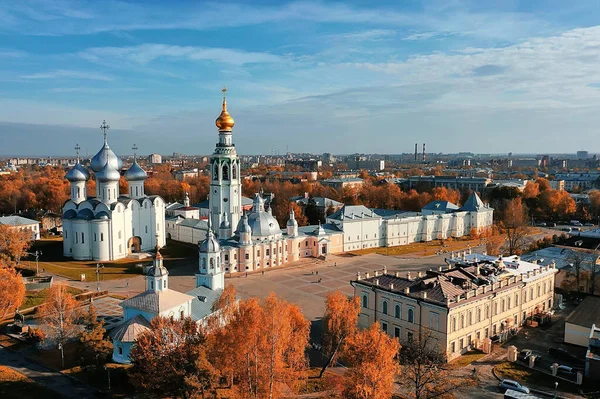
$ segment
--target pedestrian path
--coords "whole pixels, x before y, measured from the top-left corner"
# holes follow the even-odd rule
[[[24,375],[39,384],[52,390],[57,392],[66,398],[81,399],[95,398],[95,391],[90,387],[82,383],[68,377],[56,371],[53,371],[27,359],[20,355],[0,346],[0,364],[8,367]]]

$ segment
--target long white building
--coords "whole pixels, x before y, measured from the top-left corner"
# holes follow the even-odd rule
[[[105,122],[102,126],[104,133],[104,145],[91,160],[89,169],[84,168],[79,161],[69,170],[65,177],[70,183],[70,198],[63,207],[63,251],[65,256],[80,260],[110,261],[127,257],[133,253],[153,250],[156,245],[165,246],[165,201],[159,196],[147,196],[144,191],[144,183],[147,176],[136,160],[124,175],[129,185],[129,193],[122,195],[119,191],[120,172],[122,168],[122,161],[109,147],[106,136],[107,126]],[[96,185],[95,195],[88,197],[85,185],[90,178],[90,171],[95,175]]]

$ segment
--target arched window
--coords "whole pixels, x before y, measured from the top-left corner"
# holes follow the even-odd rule
[[[362,304],[363,308],[368,308],[368,295],[364,294],[362,300]]]
[[[237,179],[237,165],[238,164],[234,163],[232,165],[232,179]]]
[[[209,262],[210,266],[210,269],[213,269],[214,267],[214,259],[212,258],[211,257]]]
[[[397,318],[401,318],[401,310],[400,305],[395,305],[395,317]]]
[[[460,319],[460,327],[461,329],[465,327],[465,318],[464,314],[461,314]]]
[[[388,303],[385,299],[382,303],[382,312],[385,316],[386,315],[388,314]]]
[[[501,311],[504,312],[506,310],[505,305],[505,301],[506,300],[502,299],[501,304]]]
[[[477,322],[480,322],[481,320],[481,308],[478,308],[477,311]]]
[[[222,167],[222,179],[225,180],[229,180],[229,169],[227,164],[225,162]]]
[[[414,323],[414,310],[409,308],[408,311],[408,322],[413,323]]]
[[[453,317],[452,322],[452,332],[455,332],[456,330],[456,319],[457,318]]]
[[[206,269],[207,263],[205,258],[203,259],[202,260],[202,266],[205,270]]]
[[[469,326],[472,325],[472,311],[469,311],[468,314],[468,324]]]
[[[213,173],[213,180],[218,180],[218,167],[217,163],[214,164]]]

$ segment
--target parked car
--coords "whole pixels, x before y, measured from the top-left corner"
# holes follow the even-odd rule
[[[499,384],[499,388],[502,392],[503,391],[510,389],[516,391],[524,393],[529,393],[530,389],[513,380],[503,379]]]
[[[537,225],[541,227],[545,227],[548,225],[544,222],[540,223]]]
[[[582,363],[582,359],[580,359],[576,356],[561,348],[550,348],[548,351],[549,354],[557,359],[566,361],[578,364]]]
[[[559,365],[557,368],[557,374],[563,374],[570,375],[575,373],[574,369],[571,367],[564,365]]]
[[[591,227],[595,226],[594,225],[593,223],[588,222],[584,224],[584,226]]]
[[[552,222],[547,224],[549,225],[547,226],[552,227],[557,227],[557,224],[554,222]]]

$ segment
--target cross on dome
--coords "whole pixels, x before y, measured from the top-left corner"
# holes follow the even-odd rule
[[[77,143],[75,147],[74,148],[76,151],[77,158],[77,162],[81,161],[79,156],[81,148],[78,143]]]
[[[106,123],[105,119],[100,127],[100,128],[103,132],[104,138],[105,143],[107,140],[107,130],[111,127]]]
[[[132,147],[134,157],[134,161],[136,160],[137,152],[138,148],[136,144],[134,143]]]

